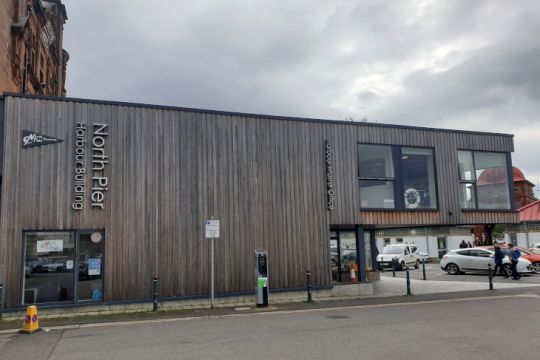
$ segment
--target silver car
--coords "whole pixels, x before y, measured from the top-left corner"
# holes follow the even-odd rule
[[[453,275],[465,272],[488,272],[488,264],[491,264],[493,270],[495,266],[494,257],[494,251],[481,248],[467,248],[465,249],[461,249],[453,250],[443,256],[440,264],[442,269],[451,275]],[[519,273],[531,273],[532,271],[531,263],[528,259],[519,258],[518,260],[517,269]],[[503,261],[503,265],[509,274],[511,273],[511,266],[510,261],[506,255]]]

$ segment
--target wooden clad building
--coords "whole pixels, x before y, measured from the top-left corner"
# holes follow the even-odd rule
[[[382,227],[429,226],[518,222],[517,212],[512,208],[511,165],[512,135],[258,115],[89,100],[6,94],[0,101],[1,138],[0,281],[5,287],[5,308],[16,308],[28,303],[77,303],[149,299],[152,291],[152,275],[158,274],[160,297],[178,298],[210,294],[210,242],[205,237],[205,219],[220,219],[220,236],[216,243],[216,291],[219,295],[251,292],[254,287],[254,250],[267,250],[271,289],[294,289],[304,286],[306,270],[310,268],[314,285],[324,287],[347,279],[339,275],[348,261],[356,263],[363,281],[367,271],[374,271],[375,230]]]

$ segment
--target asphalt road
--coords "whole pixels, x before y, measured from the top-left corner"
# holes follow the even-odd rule
[[[469,273],[462,275],[449,275],[441,269],[440,264],[436,263],[426,263],[426,276],[427,280],[442,281],[454,281],[477,282],[487,282],[487,273]],[[540,284],[540,274],[523,274],[522,278],[516,282],[524,284]],[[423,278],[422,267],[419,269],[410,268],[410,273],[411,279],[417,279],[419,280]],[[494,279],[495,283],[499,282],[504,283],[514,283],[517,281],[510,278],[506,279],[500,276],[496,276]],[[406,276],[404,271],[396,271],[396,277],[404,278]],[[392,271],[385,268],[385,272],[380,274],[382,276],[392,276]]]
[[[532,290],[528,294],[502,295],[498,297],[443,300],[435,302],[420,302],[348,307],[333,309],[311,309],[283,312],[247,314],[224,317],[137,323],[131,324],[102,325],[76,329],[53,330],[32,335],[0,335],[0,356],[1,360],[22,359],[117,359],[250,359],[414,359],[418,360],[427,359],[537,359],[540,353],[540,343],[537,335],[540,331],[540,290]]]

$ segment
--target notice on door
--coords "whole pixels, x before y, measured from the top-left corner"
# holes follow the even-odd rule
[[[37,253],[59,252],[63,252],[63,240],[38,240],[37,243]]]
[[[89,276],[93,276],[100,275],[101,273],[101,259],[97,258],[95,259],[89,259],[88,264],[88,274]]]

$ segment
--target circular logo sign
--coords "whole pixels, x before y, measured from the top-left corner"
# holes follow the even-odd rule
[[[91,234],[91,240],[93,243],[97,243],[101,242],[102,238],[102,234],[99,232],[95,232]]]

